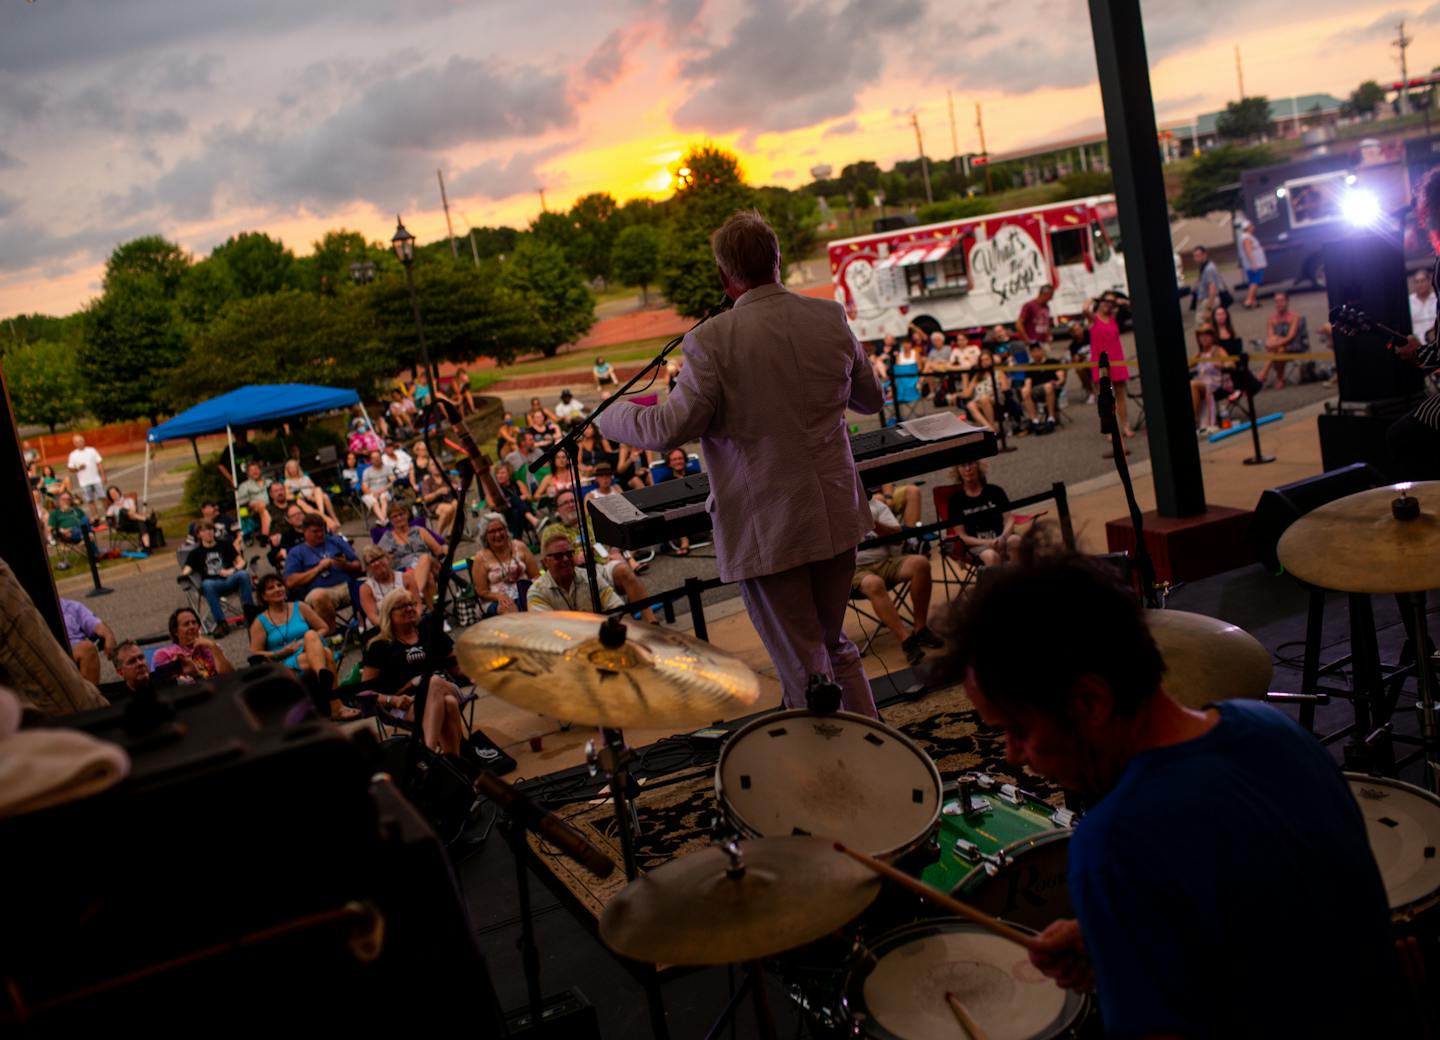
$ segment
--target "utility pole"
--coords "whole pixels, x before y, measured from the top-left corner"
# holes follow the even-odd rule
[[[947,88],[947,100],[949,112],[950,125],[952,133],[952,161],[956,174],[961,172],[961,162],[958,147],[958,138],[952,92]]]
[[[1238,43],[1234,45],[1235,59],[1239,92],[1239,100],[1243,102],[1246,96],[1243,80],[1243,70],[1239,45]]]
[[[447,224],[447,232],[452,253],[452,258],[458,259],[458,248],[453,231],[453,227],[444,184],[442,171],[437,168],[437,174],[442,202]]]
[[[1408,114],[1410,110],[1408,80],[1408,70],[1406,52],[1407,48],[1413,41],[1413,37],[1407,36],[1405,32],[1405,24],[1402,19],[1398,25],[1396,41],[1391,45],[1398,49],[1401,74],[1401,87],[1399,97],[1399,115]]]
[[[543,213],[548,211],[545,198],[545,190],[542,186],[537,189],[539,195],[542,212]]]
[[[981,104],[976,102],[976,122],[981,154],[984,159],[986,187],[986,193],[990,194],[992,189],[991,178],[991,171],[989,163],[988,151],[986,145],[983,124],[983,118]]]
[[[925,154],[917,113],[912,110],[912,123],[916,135],[922,174],[925,190],[927,204],[933,204],[933,197],[928,167],[928,161]]]
[[[475,230],[472,225],[469,231],[469,239],[471,247],[474,266],[478,268],[480,264],[475,236]]]

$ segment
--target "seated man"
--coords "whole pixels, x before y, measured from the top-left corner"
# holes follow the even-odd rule
[[[62,491],[58,497],[56,508],[50,512],[48,522],[52,537],[57,541],[62,541],[74,544],[84,544],[91,529],[89,519],[83,510],[78,507],[69,491]]]
[[[382,524],[386,521],[390,505],[392,480],[391,471],[384,463],[382,452],[374,449],[369,455],[369,461],[361,476],[362,494],[362,501],[376,518],[376,522]]]
[[[1005,393],[1003,404],[1004,413],[1010,416],[1020,435],[1030,432],[1029,424],[1022,425],[1027,414],[1022,403],[1030,397],[1032,380],[1029,371],[1011,371],[1009,375],[1008,388],[1002,380],[1001,386]],[[1030,355],[1027,345],[1019,339],[1008,339],[1006,343],[1005,367],[1010,368],[1030,363]]]
[[[914,484],[897,485],[888,483],[882,485],[872,498],[879,498],[890,511],[900,518],[904,527],[914,527],[919,526],[921,514],[922,502],[918,486]]]
[[[1031,371],[1021,388],[1022,404],[1032,428],[1038,429],[1042,426],[1035,398],[1037,392],[1042,393],[1047,409],[1047,414],[1044,426],[1052,430],[1056,423],[1058,390],[1063,386],[1063,371]],[[1036,341],[1029,347],[1029,363],[1037,365],[1051,363],[1053,359],[1047,355],[1045,343]]]
[[[206,500],[201,507],[201,517],[189,524],[187,544],[198,543],[197,531],[200,526],[211,526],[216,534],[216,540],[220,542],[230,542],[234,544],[237,552],[241,550],[241,527],[234,517],[223,512],[215,500]]]
[[[576,564],[577,550],[559,525],[548,528],[541,545],[541,562],[546,571],[529,589],[527,597],[527,609],[532,612],[549,610],[590,611],[592,607],[588,577],[584,569]],[[604,578],[602,573],[599,590],[602,612],[624,605],[615,590]]]
[[[856,554],[856,568],[852,583],[852,593],[863,594],[869,601],[880,621],[896,636],[910,665],[917,666],[923,657],[925,647],[939,648],[944,644],[930,631],[927,621],[931,595],[932,579],[929,557],[916,554],[901,555],[899,546],[893,544],[867,548],[863,540]],[[876,530],[865,537],[867,541],[876,537],[895,534],[901,530],[900,523],[879,494],[871,498],[870,507]],[[888,591],[906,579],[910,582],[910,595],[915,624],[907,630]]]
[[[675,448],[666,453],[666,466],[654,474],[655,483],[659,483],[675,479],[680,479],[688,475],[689,457],[682,448]],[[687,556],[691,546],[688,536],[683,536],[667,543],[669,550],[676,556]]]
[[[592,369],[592,374],[597,392],[608,386],[614,387],[619,385],[619,377],[610,364],[601,357],[594,358],[594,365]]]
[[[116,647],[116,637],[110,628],[85,606],[73,600],[61,598],[60,605],[72,657],[75,661],[82,677],[94,684],[98,684],[100,675],[100,652],[93,640],[99,637],[103,642],[103,652],[108,656],[112,655]]]
[[[584,497],[587,503],[596,498],[623,494],[622,490],[615,484],[614,469],[611,463],[602,461],[596,464],[593,474],[596,486]]]
[[[301,599],[312,607],[326,625],[326,634],[334,633],[337,607],[356,603],[358,599],[358,577],[363,571],[362,565],[347,541],[340,536],[328,534],[323,518],[310,514],[303,520],[303,540],[288,551],[285,560],[284,578],[287,590],[293,598]]]
[[[548,469],[541,468],[537,470],[535,465],[543,453],[536,443],[534,435],[527,429],[522,429],[517,438],[518,448],[505,456],[504,460],[511,470],[516,480],[524,485],[530,494],[534,494],[544,476],[548,473]]]
[[[293,503],[283,482],[277,480],[270,483],[268,487],[267,500],[264,508],[260,513],[260,531],[263,539],[273,543],[274,532],[283,528],[287,511]]]
[[[562,427],[568,429],[587,413],[587,407],[575,397],[568,388],[561,391],[560,399],[555,408],[555,414]]]
[[[132,640],[127,639],[116,646],[111,656],[113,665],[119,678],[117,682],[106,684],[106,692],[112,701],[119,696],[132,695],[148,688],[153,684],[146,659],[145,652]]]
[[[1385,888],[1355,795],[1327,749],[1279,709],[1256,701],[1230,699],[1196,710],[1181,705],[1165,691],[1164,665],[1135,594],[1091,558],[1023,551],[1017,564],[999,570],[956,605],[945,656],[933,673],[938,680],[962,683],[982,722],[1004,735],[1006,760],[1083,797],[1088,807],[1069,841],[1067,878],[1074,915],[1048,925],[1028,952],[1031,964],[1062,986],[1097,991],[1106,1034],[1119,1037],[1419,1037],[1402,994]],[[1262,863],[1277,871],[1274,884],[1256,884],[1255,868]]]
[[[630,604],[644,604],[647,594],[644,585],[635,573],[634,565],[624,552],[617,548],[604,546],[595,540],[592,523],[588,531],[599,573],[623,595]],[[543,526],[541,532],[542,548],[545,540],[555,533],[566,534],[578,555],[581,545],[578,509],[574,491],[566,489],[556,496],[556,520]],[[643,620],[651,624],[656,620],[648,604],[639,608]],[[583,559],[577,559],[577,564],[583,568]]]
[[[182,577],[196,575],[203,595],[209,607],[216,626],[213,634],[215,638],[222,638],[230,631],[220,600],[222,594],[233,592],[239,595],[244,605],[245,622],[249,624],[254,608],[251,577],[233,543],[217,541],[214,526],[202,525],[196,530],[200,542],[190,552],[181,571]]]
[[[285,558],[289,550],[304,540],[304,521],[306,514],[297,503],[292,502],[287,510],[283,530],[272,533],[267,558],[273,568],[278,572],[282,572]]]

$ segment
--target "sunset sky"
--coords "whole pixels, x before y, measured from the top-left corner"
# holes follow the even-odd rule
[[[960,150],[977,150],[973,105],[984,104],[987,143],[992,153],[1098,129],[1101,103],[1084,0],[623,0],[541,3],[500,0],[0,0],[0,317],[20,312],[66,313],[97,294],[104,259],[115,244],[145,234],[160,233],[200,256],[238,230],[268,230],[303,255],[326,228],[347,227],[388,240],[397,209],[422,241],[445,235],[434,171],[444,170],[457,229],[505,223],[523,227],[540,210],[539,187],[553,209],[591,191],[663,197],[682,150],[707,139],[738,152],[751,182],[801,186],[813,165],[914,157],[910,111],[918,111],[929,156],[952,154],[946,90],[954,92]],[[1154,93],[1162,121],[1215,109],[1238,96],[1232,47],[1241,45],[1247,93],[1276,97],[1323,91],[1343,97],[1362,80],[1399,77],[1390,41],[1401,16],[1413,37],[1411,74],[1440,65],[1440,4],[1341,0],[1150,0],[1144,5]]]

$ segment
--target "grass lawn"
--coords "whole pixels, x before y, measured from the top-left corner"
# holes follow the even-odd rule
[[[506,380],[544,373],[589,368],[593,354],[582,355],[572,352],[551,358],[470,372],[471,390],[479,391]],[[612,364],[649,359],[668,341],[668,337],[653,337],[618,346],[604,348],[602,356]]]

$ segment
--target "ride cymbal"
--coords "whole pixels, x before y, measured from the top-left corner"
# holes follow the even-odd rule
[[[737,659],[696,638],[653,625],[621,623],[584,612],[547,612],[503,614],[469,628],[456,640],[456,653],[465,672],[476,684],[504,700],[555,719],[612,728],[699,725],[748,712],[758,700],[759,688],[755,673]]]
[[[1276,551],[1285,569],[1301,580],[1328,590],[1373,594],[1419,592],[1440,587],[1440,481],[1395,484],[1360,492],[1325,504],[1298,518],[1281,537]],[[1404,497],[1416,512],[1410,519],[1403,503],[1397,516],[1396,502]]]
[[[720,845],[681,856],[637,878],[610,900],[600,919],[600,936],[607,946],[624,957],[666,965],[716,965],[761,959],[812,942],[853,919],[877,897],[882,880],[871,869],[836,851],[830,839],[798,836],[744,840],[735,843],[738,859]]]

